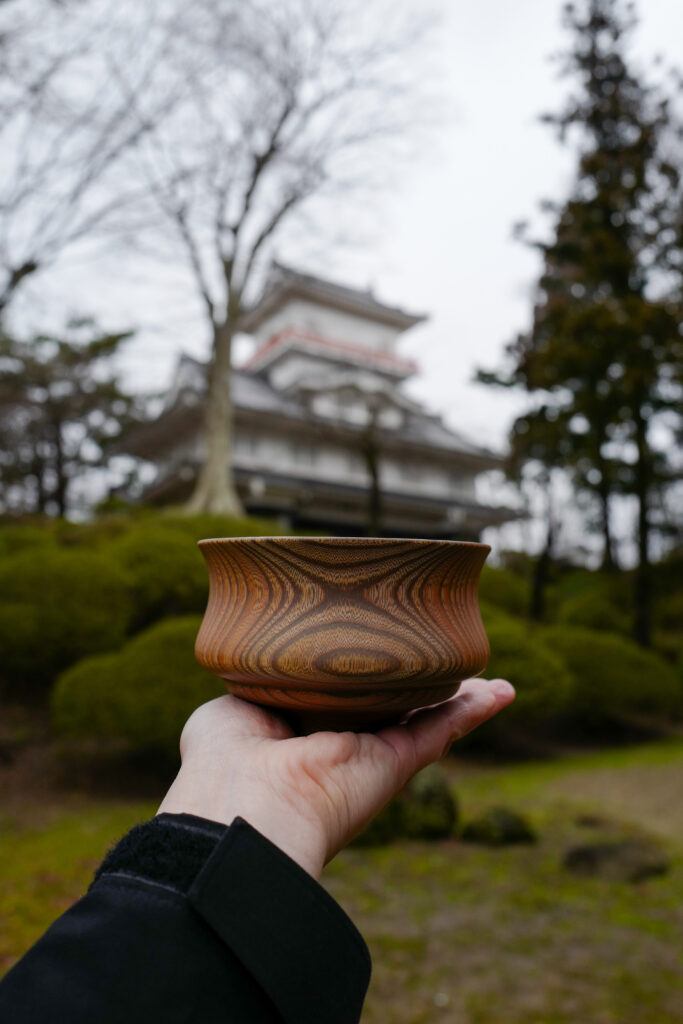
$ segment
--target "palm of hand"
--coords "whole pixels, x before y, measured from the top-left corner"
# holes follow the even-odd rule
[[[405,725],[389,727],[374,734],[321,732],[297,738],[282,720],[261,708],[227,695],[202,706],[189,718],[181,738],[182,768],[160,808],[160,812],[184,811],[228,824],[240,815],[316,877],[327,862],[382,809],[416,772],[441,756],[452,742],[486,720],[512,700],[515,692],[507,682],[477,679],[464,682],[457,696],[437,707],[416,713]]]

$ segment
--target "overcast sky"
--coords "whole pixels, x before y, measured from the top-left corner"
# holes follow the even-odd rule
[[[380,296],[430,314],[429,322],[406,335],[402,348],[420,362],[422,372],[412,389],[447,417],[452,425],[469,429],[478,439],[497,445],[503,442],[511,419],[522,399],[470,383],[475,365],[495,366],[504,344],[529,323],[532,285],[539,268],[537,256],[510,237],[513,223],[534,217],[541,197],[563,198],[572,179],[574,156],[558,144],[550,128],[538,123],[539,112],[558,109],[567,93],[569,81],[560,79],[548,56],[566,45],[567,35],[561,26],[562,3],[557,0],[480,0],[476,3],[444,0],[443,63],[447,70],[448,92],[458,112],[444,137],[442,156],[411,172],[385,223],[385,233],[366,260],[365,280],[375,283]],[[683,2],[677,0],[639,0],[640,23],[633,38],[634,55],[643,59],[660,52],[668,62],[683,66]],[[361,259],[339,265],[362,282]]]
[[[437,144],[402,175],[400,188],[382,198],[380,223],[373,226],[362,247],[316,252],[315,263],[306,267],[305,254],[297,256],[300,265],[350,284],[372,286],[380,299],[429,315],[428,322],[405,335],[400,350],[418,361],[422,370],[410,390],[456,427],[493,446],[502,446],[511,418],[524,400],[470,383],[475,366],[495,366],[505,343],[529,323],[533,282],[538,270],[537,256],[511,238],[513,223],[534,217],[541,197],[562,198],[572,178],[574,156],[558,144],[549,128],[538,123],[538,113],[559,108],[570,84],[558,78],[549,55],[568,45],[561,26],[561,0],[433,0],[444,14],[433,62],[441,67],[450,114],[439,133]],[[99,313],[108,325],[140,327],[125,362],[130,377],[140,388],[164,387],[180,347],[199,355],[207,354],[208,340],[197,306],[174,269],[153,272],[116,252],[110,261],[92,264],[75,254],[62,270],[27,290],[23,310],[32,309],[38,322],[51,304],[61,305],[63,311]],[[634,53],[644,59],[660,52],[668,62],[683,66],[683,0],[639,0],[641,23],[634,38]],[[297,250],[282,244],[279,255],[291,261]]]

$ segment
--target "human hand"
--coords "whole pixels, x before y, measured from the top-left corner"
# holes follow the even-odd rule
[[[298,738],[278,716],[233,696],[222,696],[199,707],[187,721],[180,739],[181,767],[157,813],[189,813],[227,824],[240,815],[317,879],[323,868],[403,787],[416,772],[445,755],[451,743],[495,715],[514,699],[514,690],[507,681],[478,679],[463,681],[457,695],[442,704],[415,713],[406,724],[388,727],[375,733],[321,732]]]

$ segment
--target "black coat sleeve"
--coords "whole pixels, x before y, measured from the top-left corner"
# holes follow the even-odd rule
[[[359,1018],[371,971],[368,949],[352,922],[323,888],[292,860],[239,817],[228,828],[190,815],[162,815],[132,830],[105,858],[87,894],[62,916],[0,982],[0,1023],[5,1024],[180,1024],[252,1024],[355,1024]]]

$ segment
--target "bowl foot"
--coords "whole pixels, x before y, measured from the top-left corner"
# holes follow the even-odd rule
[[[229,691],[239,698],[249,701],[284,719],[298,736],[322,731],[345,732],[375,732],[386,727],[399,724],[415,711],[414,696],[406,708],[406,693],[400,690],[392,700],[375,701],[367,706],[348,706],[348,696],[343,700],[337,700],[336,706],[317,707],[313,704],[304,704],[299,700],[294,700],[284,691],[279,691],[279,699],[273,700],[274,691],[251,685],[247,686],[224,679]],[[422,702],[418,707],[427,707],[441,703],[454,695],[461,683],[452,681],[447,684],[425,689],[421,692]]]

